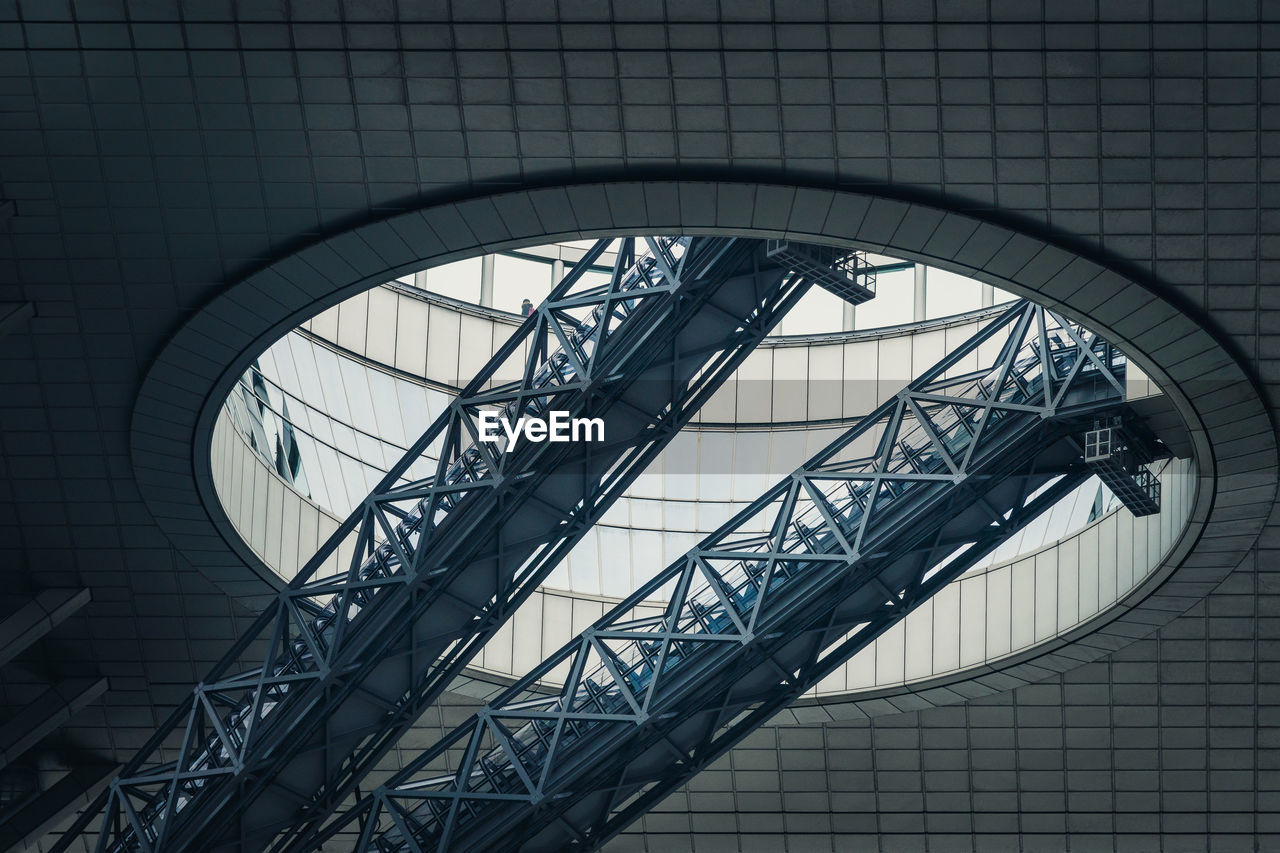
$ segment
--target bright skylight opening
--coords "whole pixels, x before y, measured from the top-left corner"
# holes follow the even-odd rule
[[[774,336],[808,336],[889,327],[944,318],[1007,302],[1014,298],[1011,294],[961,275],[885,256],[868,253],[868,262],[877,267],[876,298],[855,308],[822,288],[813,288],[775,329]],[[534,306],[546,298],[556,277],[567,272],[595,241],[572,241],[496,254],[489,262],[476,257],[423,271],[399,279],[401,284],[471,304],[482,304],[483,279],[491,275],[491,295],[485,307],[521,315],[526,298]],[[606,283],[613,256],[607,252],[588,275]]]

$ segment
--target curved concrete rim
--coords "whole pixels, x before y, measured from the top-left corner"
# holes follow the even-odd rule
[[[932,206],[863,193],[759,183],[631,180],[509,192],[403,213],[324,240],[269,265],[221,293],[185,325],[158,356],[145,378],[133,414],[130,451],[143,499],[176,548],[199,570],[250,607],[260,606],[283,582],[248,550],[222,512],[211,480],[210,447],[213,423],[227,393],[255,356],[303,320],[355,293],[409,272],[493,251],[558,240],[668,232],[776,237],[865,248],[961,273],[1035,300],[1091,327],[1121,346],[1168,395],[1190,429],[1199,483],[1186,529],[1164,566],[1120,605],[1067,637],[1055,649],[1033,648],[1031,659],[1003,661],[1000,670],[948,684],[921,683],[886,689],[856,702],[798,704],[786,713],[800,723],[903,711],[1008,689],[1097,658],[1155,630],[1202,599],[1242,562],[1257,539],[1276,491],[1277,454],[1274,427],[1250,376],[1214,336],[1157,291],[1078,254],[1008,228]]]

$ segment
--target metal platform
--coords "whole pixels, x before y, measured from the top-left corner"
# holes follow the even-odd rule
[[[766,256],[811,278],[814,283],[853,305],[861,304],[875,297],[876,268],[868,264],[863,252],[827,246],[774,239],[766,241]]]
[[[1146,467],[1151,455],[1122,426],[1100,426],[1085,433],[1085,460],[1099,478],[1135,517],[1157,514],[1160,509],[1160,482]]]
[[[1124,357],[1097,336],[1045,309],[1020,302],[628,598],[326,829],[323,838],[360,825],[358,851],[432,853],[593,851],[1087,478],[1092,469],[1082,456],[1082,437],[1093,421],[1124,411]],[[636,609],[665,589],[673,590],[664,615],[642,618]],[[965,367],[987,353],[995,355],[976,371]]]

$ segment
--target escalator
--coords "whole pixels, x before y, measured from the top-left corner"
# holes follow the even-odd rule
[[[615,240],[600,240],[332,537],[62,841],[63,848],[105,807],[98,851],[245,851],[298,849],[440,693],[514,610],[806,291],[812,279],[767,258],[762,241],[716,237],[646,237],[647,251],[638,251],[636,239],[617,240],[616,262],[606,283],[592,283],[585,274]],[[477,423],[485,412],[509,421],[552,413],[603,421],[605,441],[594,443],[480,441]]]
[[[594,851],[670,793],[1096,472],[1096,459],[1086,458],[1084,438],[1100,422],[1120,424],[1143,453],[1126,456],[1124,476],[1148,485],[1138,512],[1160,504],[1146,465],[1168,452],[1125,404],[1125,356],[1098,336],[1040,306],[1018,303],[628,598],[327,827],[320,840],[358,832],[358,851],[433,853]],[[662,616],[639,615],[665,590],[670,596]]]

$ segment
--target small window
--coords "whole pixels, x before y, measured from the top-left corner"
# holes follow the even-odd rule
[[[1085,461],[1099,461],[1110,457],[1112,453],[1112,436],[1113,430],[1109,428],[1088,431],[1085,435]]]

